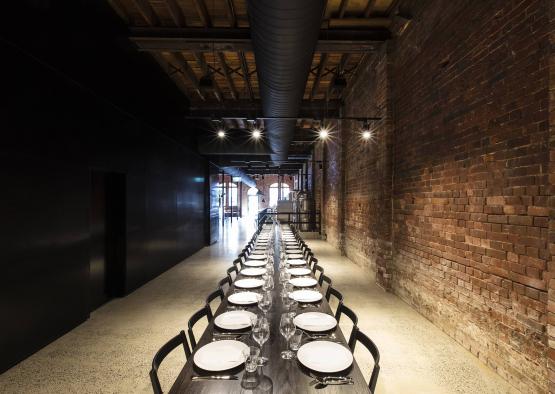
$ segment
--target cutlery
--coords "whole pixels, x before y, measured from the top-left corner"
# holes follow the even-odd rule
[[[314,380],[310,382],[310,385],[314,385],[316,384],[324,386],[331,385],[350,385],[354,384],[352,377],[348,376],[318,376],[310,372],[310,375]]]
[[[238,377],[235,375],[217,375],[203,376],[195,375],[197,376],[192,376],[191,379],[192,381],[205,380],[238,380]]]

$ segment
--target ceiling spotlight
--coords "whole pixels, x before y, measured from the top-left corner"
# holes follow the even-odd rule
[[[220,138],[225,138],[225,131],[222,129],[221,129],[217,131],[217,136]]]
[[[366,140],[369,140],[371,137],[371,131],[367,130],[364,130],[362,133],[362,138]]]
[[[252,137],[255,139],[257,139],[261,137],[261,131],[259,129],[255,128],[256,129],[253,129],[252,133]]]
[[[327,128],[321,128],[319,132],[319,138],[323,140],[327,139],[329,135],[329,132]]]

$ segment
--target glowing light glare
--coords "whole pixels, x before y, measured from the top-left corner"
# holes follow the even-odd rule
[[[257,139],[261,137],[261,133],[260,130],[256,129],[255,128],[252,132],[252,137],[255,139]]]
[[[368,130],[364,130],[362,133],[362,138],[366,140],[369,140],[371,137],[372,136],[371,131]]]
[[[324,139],[328,138],[329,134],[329,133],[328,129],[324,128],[321,128],[319,132],[319,138],[324,140]]]
[[[220,138],[224,138],[225,136],[225,131],[223,130],[218,130],[217,135]]]

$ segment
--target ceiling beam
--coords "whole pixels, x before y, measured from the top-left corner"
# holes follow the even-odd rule
[[[224,51],[249,52],[253,50],[249,28],[131,28],[132,34],[130,38],[137,46],[140,51],[166,51],[170,52],[193,51],[207,52]],[[366,53],[376,51],[383,41],[391,37],[389,30],[380,28],[358,30],[340,29],[322,29],[314,52],[321,53]]]
[[[237,19],[235,11],[235,7],[233,1],[234,0],[227,0],[226,2],[227,4],[229,21],[230,23],[230,27],[234,28],[237,27]]]
[[[371,14],[376,2],[376,0],[368,0],[368,2],[364,11],[363,16],[364,18],[368,18]]]
[[[196,75],[189,65],[187,61],[182,55],[181,53],[168,53],[168,55],[170,62],[176,64],[176,67],[182,71],[184,75],[188,78],[201,100],[205,100],[204,95],[200,88],[198,79]]]
[[[181,9],[179,5],[176,0],[165,0],[167,7],[172,18],[177,27],[185,27],[186,23],[185,18]]]
[[[212,26],[212,22],[205,3],[204,0],[193,0],[196,9],[200,19],[204,27],[208,27],[207,28]]]
[[[132,0],[141,15],[147,22],[150,26],[159,26],[160,22],[158,17],[148,0]]]
[[[237,92],[232,78],[229,72],[227,63],[226,63],[224,54],[222,52],[218,52],[217,54],[224,76],[225,77],[233,99],[237,101],[238,97]]]
[[[240,51],[239,54],[241,66],[245,83],[247,87],[248,93],[250,100],[254,100],[254,95],[252,87],[250,81],[250,76],[247,62],[243,51]]]
[[[309,99],[312,101],[317,93],[323,71],[325,68],[327,63],[328,55],[329,54],[325,53],[320,56],[322,57],[321,58],[318,67],[315,80],[314,80],[312,88]]]
[[[185,96],[190,100],[189,92],[186,84],[184,81],[185,77],[182,73],[176,72],[174,70],[170,69],[168,61],[159,53],[152,53],[152,55],[159,64],[161,68],[165,71],[176,84]]]
[[[338,13],[338,18],[343,18],[347,7],[349,2],[349,0],[341,0],[341,1]]]

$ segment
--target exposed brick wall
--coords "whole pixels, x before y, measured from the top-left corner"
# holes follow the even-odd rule
[[[342,149],[341,148],[344,183],[343,197],[344,211],[344,252],[350,259],[376,273],[377,283],[388,288],[388,279],[387,267],[391,260],[391,192],[392,188],[391,159],[392,128],[389,105],[389,69],[388,58],[385,45],[380,52],[375,54],[360,66],[356,77],[345,97],[345,117],[370,116],[381,116],[383,120],[371,122],[372,139],[368,141],[362,139],[361,132],[363,125],[357,121],[343,121],[341,125]]]
[[[345,116],[384,116],[384,120],[375,125],[376,140],[369,147],[360,143],[356,123],[342,123],[340,147],[325,152],[340,163],[328,164],[323,181],[326,233],[336,232],[336,245],[343,229],[345,252],[350,259],[377,272],[376,281],[393,291],[523,392],[547,392],[550,380],[555,382],[555,347],[549,351],[548,338],[555,339],[555,283],[551,282],[549,310],[553,315],[548,316],[548,284],[555,270],[555,227],[548,218],[555,219],[555,201],[552,201],[555,163],[555,141],[550,141],[550,126],[555,134],[553,38],[553,0],[491,0],[487,1],[445,0],[430,1],[403,1],[414,16],[410,25],[388,48],[364,61],[345,99]],[[336,174],[344,174],[343,193],[327,191],[339,183]]]
[[[394,173],[394,251],[392,279],[394,291],[522,391],[544,392],[547,386],[546,355],[546,271],[548,214],[547,203],[548,128],[547,107],[547,1],[520,1],[454,2],[450,0],[434,4],[435,13],[417,1],[412,5],[415,21],[397,42],[394,69],[396,135]]]
[[[343,200],[342,199],[342,187],[341,152],[341,129],[336,132],[335,138],[330,142],[320,145],[325,151],[322,156],[324,160],[323,170],[326,181],[323,190],[322,206],[325,214],[322,218],[323,228],[328,242],[337,248],[342,249],[342,216],[341,218]]]
[[[549,382],[549,393],[555,393],[555,176],[555,51],[552,49],[548,64],[549,70],[549,126],[550,130],[549,135],[550,162],[549,163],[549,199],[548,203],[550,210],[549,233],[549,243],[550,257],[547,264],[548,268],[548,278],[549,282],[548,291],[548,306],[547,329],[549,349],[547,358]],[[551,48],[555,48],[555,2],[550,2],[549,15],[550,19],[549,28],[549,37]]]

